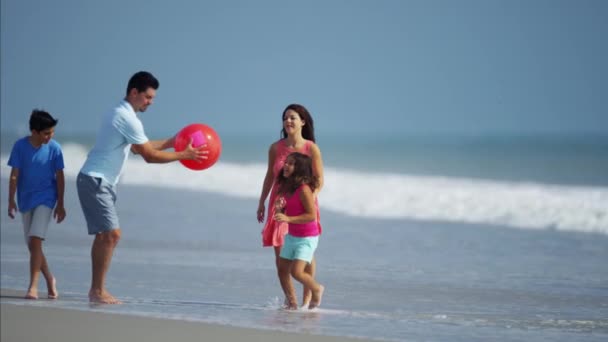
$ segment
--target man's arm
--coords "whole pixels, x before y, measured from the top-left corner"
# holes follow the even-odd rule
[[[150,142],[155,149],[160,150],[165,150],[171,148],[173,148],[175,139],[175,137],[172,137],[167,139],[161,140],[151,140]]]
[[[203,160],[208,158],[208,152],[207,145],[203,145],[194,149],[190,143],[184,150],[179,152],[169,151],[164,151],[168,146],[172,146],[173,137],[169,139],[156,141],[149,141],[143,144],[133,144],[131,150],[135,153],[141,155],[144,160],[148,163],[167,163],[179,160]]]
[[[150,140],[149,142],[155,150],[165,150],[171,148],[173,148],[175,139],[175,137],[172,137],[167,139],[161,140]],[[131,152],[135,154],[139,154],[134,148],[132,144],[131,151]]]

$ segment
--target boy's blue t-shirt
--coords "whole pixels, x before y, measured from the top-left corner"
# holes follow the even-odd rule
[[[137,116],[129,102],[122,100],[118,105],[104,115],[95,145],[89,153],[85,162],[80,171],[82,173],[94,177],[102,178],[111,184],[116,185],[118,182],[126,161],[129,155],[131,144],[142,144],[147,143],[148,139],[144,132],[143,124]]]
[[[12,150],[7,164],[13,168],[19,169],[19,174],[17,182],[17,202],[20,212],[25,212],[31,210],[40,205],[44,205],[50,208],[54,208],[57,200],[57,193],[56,172],[64,169],[64,163],[63,156],[60,144],[52,139],[48,143],[36,148],[29,142],[29,135],[16,141]]]

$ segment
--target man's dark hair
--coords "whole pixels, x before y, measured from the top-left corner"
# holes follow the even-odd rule
[[[128,97],[130,90],[134,88],[138,90],[138,92],[145,92],[148,88],[152,88],[156,90],[159,88],[159,81],[150,73],[145,71],[141,71],[134,74],[129,80],[126,93]]]
[[[29,122],[30,131],[34,130],[40,132],[45,130],[56,126],[58,122],[58,119],[54,119],[48,112],[38,109],[34,109],[31,114]]]

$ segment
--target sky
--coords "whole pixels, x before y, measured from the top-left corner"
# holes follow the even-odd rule
[[[155,102],[141,117],[149,136],[172,134],[191,122],[207,123],[224,136],[279,136],[282,110],[290,103],[301,103],[311,111],[318,135],[342,137],[420,135],[494,135],[591,134],[608,135],[608,0],[319,0],[303,1],[281,0],[183,0],[161,1],[139,0],[1,0],[0,106],[2,132],[27,132],[27,121],[32,108],[44,108],[60,120],[58,131],[67,134],[93,134],[100,116],[124,97],[129,76],[142,69],[152,72],[161,82]]]

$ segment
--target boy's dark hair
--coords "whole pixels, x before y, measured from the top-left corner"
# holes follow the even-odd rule
[[[56,126],[58,122],[58,119],[54,119],[48,112],[38,109],[34,109],[31,114],[29,122],[30,131],[34,130],[38,132],[51,128]]]
[[[284,194],[292,194],[303,184],[307,184],[313,192],[319,185],[318,178],[313,173],[312,162],[312,158],[304,154],[297,152],[293,152],[288,155],[286,159],[290,158],[294,158],[294,169],[292,177],[286,178],[281,171],[278,177],[279,193]]]
[[[159,81],[150,73],[145,71],[141,71],[134,74],[129,80],[126,92],[127,96],[129,94],[130,90],[134,88],[138,90],[138,92],[145,92],[148,88],[152,88],[156,90],[159,88]]]

